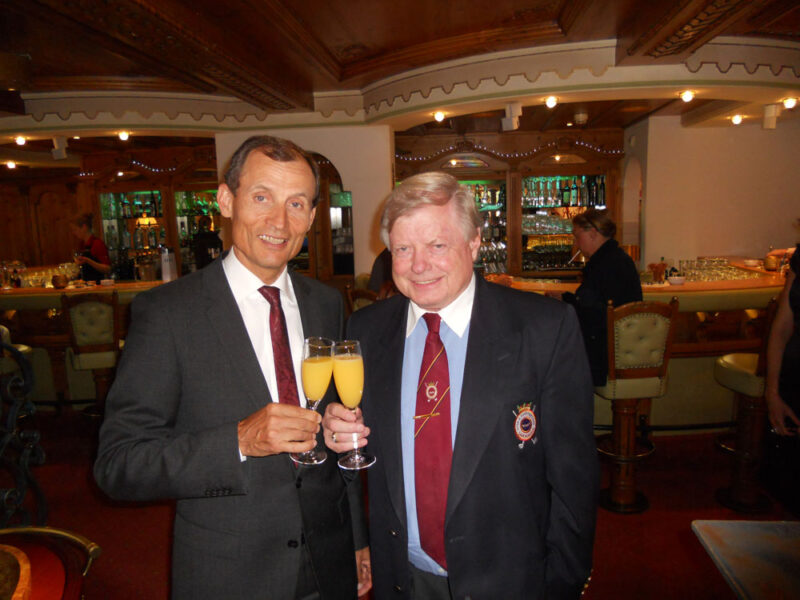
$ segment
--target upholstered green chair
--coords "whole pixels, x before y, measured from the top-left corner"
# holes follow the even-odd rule
[[[766,307],[760,347],[758,353],[732,353],[719,357],[715,363],[714,376],[718,383],[734,392],[737,404],[736,435],[732,448],[734,460],[730,486],[717,491],[716,498],[723,505],[739,512],[752,513],[764,512],[770,509],[770,501],[760,490],[757,480],[757,471],[762,460],[767,411],[765,397],[766,356],[769,333],[777,310],[777,302],[774,297]]]
[[[598,451],[611,460],[610,487],[601,491],[600,506],[615,512],[630,513],[646,510],[649,504],[645,496],[635,488],[635,462],[653,453],[653,445],[648,441],[636,440],[636,422],[637,410],[641,401],[664,396],[667,388],[667,369],[670,356],[675,321],[678,310],[678,300],[674,297],[669,304],[657,302],[636,302],[614,307],[609,303],[607,316],[609,371],[606,385],[594,387],[597,395],[612,402],[613,421],[611,434],[598,437]]]
[[[20,352],[29,359],[32,352],[32,348],[23,344],[12,344],[10,332],[6,326],[0,324],[0,341],[5,344],[14,348]],[[4,349],[0,354],[0,374],[6,374],[13,373],[19,370],[19,366],[15,360],[11,357],[11,353]]]
[[[73,295],[62,294],[61,299],[62,310],[69,324],[70,346],[65,353],[74,370],[88,370],[92,372],[95,385],[95,404],[84,411],[88,416],[97,417],[102,416],[106,397],[111,384],[119,353],[124,343],[120,339],[120,324],[118,296],[116,290],[113,294],[93,293]]]

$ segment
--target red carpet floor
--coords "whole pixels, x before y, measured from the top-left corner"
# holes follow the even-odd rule
[[[734,599],[733,594],[691,530],[691,522],[696,519],[751,519],[722,507],[714,501],[714,491],[728,482],[730,458],[714,448],[712,435],[701,434],[688,436],[656,437],[656,453],[641,465],[638,472],[639,487],[649,497],[651,508],[639,515],[618,515],[599,509],[592,582],[584,597],[588,600],[625,599],[659,600],[686,599]],[[49,507],[48,524],[80,533],[102,546],[103,553],[92,568],[85,586],[85,600],[160,600],[168,598],[169,562],[172,510],[171,503],[131,504],[112,502],[101,493],[91,480],[92,428],[80,415],[66,413],[59,417],[52,415],[36,417],[36,425],[42,433],[42,444],[47,454],[47,463],[34,470],[46,495]],[[778,504],[771,512],[755,518],[767,520],[794,520]]]

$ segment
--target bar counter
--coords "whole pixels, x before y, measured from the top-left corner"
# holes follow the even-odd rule
[[[70,294],[95,293],[109,293],[118,292],[119,302],[126,305],[130,303],[137,294],[161,284],[161,281],[133,281],[131,282],[120,282],[109,286],[101,285],[90,285],[77,288],[69,287],[61,289],[37,287],[31,287],[4,289],[0,289],[0,311],[15,310],[38,310],[56,308],[60,308],[60,298],[63,293]]]
[[[734,421],[735,409],[733,393],[716,382],[713,375],[714,364],[718,357],[731,352],[758,352],[763,334],[763,310],[771,299],[779,295],[786,281],[782,275],[756,268],[749,268],[760,275],[754,279],[686,282],[680,285],[643,285],[643,300],[667,302],[674,296],[679,299],[679,316],[668,373],[669,378],[666,396],[652,401],[651,424],[655,426],[682,428]],[[486,278],[519,290],[538,293],[576,291],[578,283],[560,283],[513,277],[506,275],[490,275]],[[595,424],[609,425],[611,421],[610,403],[595,396]],[[745,268],[739,261],[731,260],[730,265]]]

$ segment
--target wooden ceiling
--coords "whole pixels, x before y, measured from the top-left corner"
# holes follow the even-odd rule
[[[721,35],[771,37],[800,43],[800,3],[795,0],[519,0],[462,0],[455,2],[428,0],[303,0],[0,0],[0,85],[5,91],[0,92],[0,115],[26,114],[21,94],[29,92],[125,90],[190,92],[234,96],[271,113],[313,110],[313,92],[355,89],[414,68],[487,52],[548,44],[617,38],[617,65],[678,63],[711,38]],[[551,111],[535,107],[524,107],[519,129],[544,131],[566,127],[580,108],[591,108],[585,128],[622,128],[674,102],[669,100],[627,100],[565,105]],[[501,112],[497,111],[417,126],[406,133],[429,134],[491,130],[500,131]],[[176,140],[154,140],[152,144],[175,144]],[[80,152],[80,144],[70,142],[71,151]]]

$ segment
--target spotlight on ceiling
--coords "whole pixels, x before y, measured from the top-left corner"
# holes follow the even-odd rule
[[[126,141],[129,139],[129,132],[125,131],[122,131],[118,133],[119,140]]]
[[[445,117],[445,113],[442,111],[436,111],[434,114],[434,118],[436,122],[441,122],[443,121]]]
[[[731,121],[734,125],[738,125],[742,123],[744,117],[740,114],[736,114],[731,117]]]
[[[694,91],[689,90],[685,90],[680,94],[680,98],[686,103],[690,102],[694,99],[695,95]]]
[[[548,96],[545,101],[545,105],[549,108],[551,109],[555,107],[557,105],[558,101],[557,97],[553,96]]]
[[[118,177],[122,177],[124,176],[124,172],[122,171],[118,171],[117,174]]]
[[[17,136],[15,139],[16,144],[20,146],[25,145],[26,141],[26,139],[24,136],[20,135],[21,136]]]
[[[10,160],[6,162],[6,165],[8,169],[15,169],[16,167],[16,163],[12,160]]]
[[[71,138],[75,140],[80,140],[80,136],[76,135]]]
[[[797,102],[797,98],[791,97],[783,100],[783,106],[788,110],[792,109],[796,106]]]

